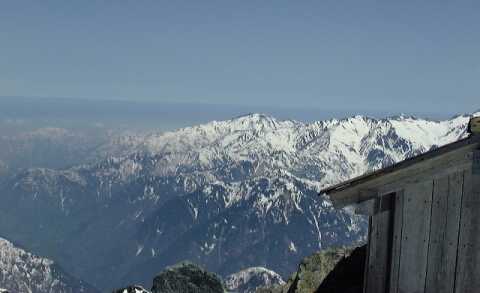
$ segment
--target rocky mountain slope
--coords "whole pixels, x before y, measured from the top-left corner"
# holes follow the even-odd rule
[[[341,261],[348,257],[354,249],[352,248],[329,248],[315,253],[302,259],[298,267],[297,271],[290,276],[286,283],[279,285],[264,286],[255,293],[308,293],[315,292],[320,285],[336,266]],[[360,265],[360,271],[362,268]]]
[[[169,267],[162,271],[154,278],[151,293],[220,293],[225,293],[224,283],[218,276],[205,270],[196,264],[188,262],[182,262]],[[114,291],[114,293],[150,293],[150,292],[140,286],[131,286]]]
[[[201,264],[210,270],[225,276],[249,267],[259,266],[268,267],[285,277],[294,270],[300,259],[320,249],[365,241],[366,221],[349,210],[335,210],[327,199],[316,194],[320,188],[426,151],[464,136],[468,116],[461,116],[445,121],[431,121],[402,116],[379,120],[360,116],[339,120],[330,120],[307,124],[295,121],[280,121],[266,115],[252,114],[226,121],[214,122],[171,132],[117,137],[96,148],[94,153],[108,154],[108,158],[95,163],[59,170],[40,168],[25,170],[4,179],[0,186],[0,233],[56,260],[69,271],[104,289],[135,283],[149,285],[150,277],[163,267],[188,259]]]
[[[57,265],[52,260],[36,256],[22,249],[15,246],[10,242],[0,237],[0,287],[0,291],[5,290],[11,292],[48,293],[78,293],[82,292],[89,293],[96,293],[98,291],[86,283],[76,279],[66,273]]]

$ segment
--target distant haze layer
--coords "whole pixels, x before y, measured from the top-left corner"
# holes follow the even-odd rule
[[[280,119],[288,119],[309,122],[333,118],[340,118],[360,114],[375,117],[384,117],[400,114],[394,110],[381,112],[365,109],[358,109],[358,111],[309,107],[309,105],[298,105],[298,107],[280,107],[273,104],[272,107],[217,104],[171,103],[162,102],[107,100],[78,99],[68,98],[38,98],[16,97],[0,97],[0,122],[12,128],[26,128],[44,126],[77,127],[102,127],[135,130],[133,129],[148,130],[152,129],[164,131],[203,123],[214,120],[223,120],[251,113],[263,113],[274,116]],[[453,113],[446,112],[424,113],[412,111],[408,114],[431,119],[443,119],[451,117]]]

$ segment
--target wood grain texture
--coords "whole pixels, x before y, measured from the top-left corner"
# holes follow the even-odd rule
[[[479,162],[474,161],[474,165],[470,171],[465,173],[464,182],[464,189],[462,206],[458,253],[457,260],[457,267],[455,287],[455,292],[460,293],[468,293],[479,292],[480,284],[480,174],[472,172],[478,167]]]
[[[459,231],[460,207],[462,197],[463,181],[463,172],[454,174],[434,181],[434,187],[432,207],[432,216],[431,220],[427,275],[425,290],[426,293],[453,293],[454,285],[458,235]]]
[[[429,235],[430,229],[430,220],[432,203],[433,181],[427,181],[407,186],[405,190],[403,222],[403,228],[400,261],[399,286],[398,293],[423,293],[425,288],[426,275],[427,269]]]
[[[390,202],[392,199],[393,195],[385,195],[387,196],[379,197],[376,205],[378,212],[371,217],[371,227],[369,253],[368,264],[368,271],[365,292],[374,293],[385,293],[387,288],[390,265],[391,237],[392,230],[391,223],[393,210],[386,207],[391,206]]]

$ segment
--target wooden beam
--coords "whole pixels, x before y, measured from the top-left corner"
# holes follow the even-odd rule
[[[360,193],[360,190],[379,190],[378,194],[384,194],[401,190],[407,185],[416,183],[431,179],[431,180],[442,177],[449,174],[466,170],[471,168],[472,162],[473,151],[477,145],[467,145],[456,150],[420,163],[408,167],[397,171],[380,176],[359,184],[355,187],[345,189],[331,194],[330,197],[335,207],[340,208],[350,204],[357,203],[371,198],[372,194],[364,193]]]
[[[473,136],[451,143],[417,156],[405,160],[383,169],[372,172],[324,189],[319,193],[333,194],[346,189],[351,188],[374,179],[380,176],[383,176],[412,166],[438,157],[463,148],[472,146],[480,143],[480,135],[471,135]]]

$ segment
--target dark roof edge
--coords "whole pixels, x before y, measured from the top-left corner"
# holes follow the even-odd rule
[[[396,171],[413,165],[420,162],[430,159],[439,155],[445,154],[467,145],[480,142],[480,135],[471,135],[468,137],[460,140],[426,152],[420,155],[416,156],[410,158],[382,169],[373,172],[369,172],[365,174],[343,182],[329,187],[325,188],[319,192],[319,195],[326,194],[330,194],[338,192],[355,186],[369,181],[380,176],[392,173]]]

